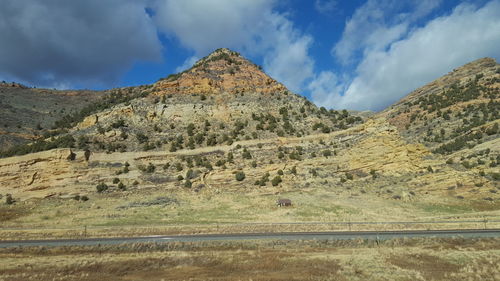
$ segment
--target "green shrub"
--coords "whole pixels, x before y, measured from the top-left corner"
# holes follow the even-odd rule
[[[5,203],[8,205],[10,205],[14,203],[15,201],[12,197],[12,195],[11,194],[7,194],[6,197]]]
[[[108,188],[108,186],[104,183],[100,183],[96,186],[97,192],[101,193],[107,190]]]
[[[136,136],[136,138],[140,144],[147,142],[150,139],[147,136],[142,133],[137,133]]]
[[[184,187],[189,188],[193,187],[192,186],[192,182],[188,179],[186,179],[186,181],[184,183]]]
[[[251,159],[252,157],[252,156],[249,151],[245,149],[242,156],[244,159]]]
[[[239,181],[243,181],[245,178],[246,177],[244,172],[240,171],[236,173],[235,176],[236,180]]]
[[[313,177],[317,177],[318,176],[317,171],[316,169],[311,169],[310,172],[311,173]]]
[[[345,175],[346,179],[351,180],[353,180],[353,175],[349,173],[346,173]]]
[[[149,163],[148,166],[147,166],[145,171],[148,173],[153,173],[155,171],[156,167],[151,163]]]
[[[118,178],[114,178],[113,180],[113,184],[118,184],[120,181],[120,179]]]
[[[279,176],[275,176],[272,181],[273,182],[271,182],[273,186],[275,186],[279,185],[282,181],[281,177],[278,175]]]
[[[118,184],[118,188],[123,191],[127,190],[126,189],[126,186],[121,182]]]
[[[329,150],[324,150],[323,152],[323,156],[328,158],[328,157],[332,155],[332,152]]]
[[[192,169],[189,169],[186,173],[185,179],[186,178],[188,180],[192,179],[194,175],[194,173]]]
[[[181,163],[176,163],[175,167],[178,172],[179,170],[179,172],[183,170],[183,167]]]

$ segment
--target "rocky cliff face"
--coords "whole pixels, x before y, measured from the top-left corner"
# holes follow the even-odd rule
[[[235,95],[241,93],[250,93],[250,92],[263,94],[280,93],[287,91],[285,86],[270,77],[263,72],[260,67],[247,60],[237,53],[226,49],[219,49],[194,64],[193,67],[181,73],[173,75],[161,80],[155,84],[156,90],[155,95],[174,94],[202,94],[206,95],[224,93],[230,93]]]

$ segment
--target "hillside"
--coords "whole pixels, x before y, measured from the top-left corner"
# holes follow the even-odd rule
[[[500,117],[500,65],[490,58],[484,58],[467,64],[440,78],[416,90],[382,113],[382,115],[387,116],[389,122],[397,127],[402,134],[408,141],[422,143],[437,153],[448,154],[466,148],[472,148],[477,144],[498,138],[500,131],[498,121]]]
[[[55,123],[63,115],[79,111],[87,105],[98,100],[103,96],[102,92],[75,90],[62,91],[46,89],[29,88],[17,83],[8,83],[2,82],[0,85],[0,151],[4,151],[14,146],[35,140],[54,127]]]
[[[261,71],[259,67],[230,50],[220,48],[184,72],[162,79],[152,85],[108,90],[104,98],[57,121],[58,128],[47,131],[54,134],[31,144],[15,147],[3,156],[17,156],[0,159],[1,194],[10,194],[16,203],[4,207],[3,222],[12,226],[101,225],[195,224],[202,223],[341,221],[349,220],[372,221],[495,217],[500,215],[498,162],[500,153],[498,132],[492,132],[499,111],[489,110],[488,103],[497,106],[498,98],[497,66],[487,59],[470,64],[416,91],[389,109],[377,114],[330,110],[317,107],[306,99],[293,93]],[[456,108],[466,108],[472,105],[471,116],[479,114],[481,122],[473,130],[484,130],[479,140],[451,152],[440,152],[441,144],[427,139],[426,130],[445,128],[445,141],[452,141],[450,129],[458,119]],[[273,202],[280,197],[291,198],[294,208],[280,209]],[[436,118],[438,112],[451,118]],[[476,111],[485,103],[487,111]],[[417,112],[419,117],[409,117]]]

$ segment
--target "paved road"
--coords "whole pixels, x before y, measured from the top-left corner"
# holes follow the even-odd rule
[[[229,240],[262,240],[266,239],[283,240],[304,240],[327,239],[335,240],[362,239],[374,239],[384,240],[393,238],[434,237],[448,238],[453,237],[475,238],[500,237],[500,229],[490,229],[484,230],[470,229],[468,230],[432,230],[428,231],[424,230],[408,231],[353,231],[347,232],[343,231],[339,232],[295,232],[273,233],[222,234],[190,235],[162,236],[164,235],[153,236],[113,238],[62,239],[52,240],[30,240],[8,241],[0,241],[0,248],[36,246],[72,246],[113,245],[125,243],[131,243],[152,242],[157,243],[180,242],[214,241]]]

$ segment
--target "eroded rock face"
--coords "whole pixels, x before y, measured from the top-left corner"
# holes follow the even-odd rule
[[[156,83],[157,95],[172,94],[215,94],[223,92],[235,94],[249,92],[255,92],[265,94],[281,92],[287,90],[284,86],[268,76],[256,65],[245,59],[237,53],[226,49],[219,49],[205,58],[196,63],[193,67],[178,75],[160,81]]]

